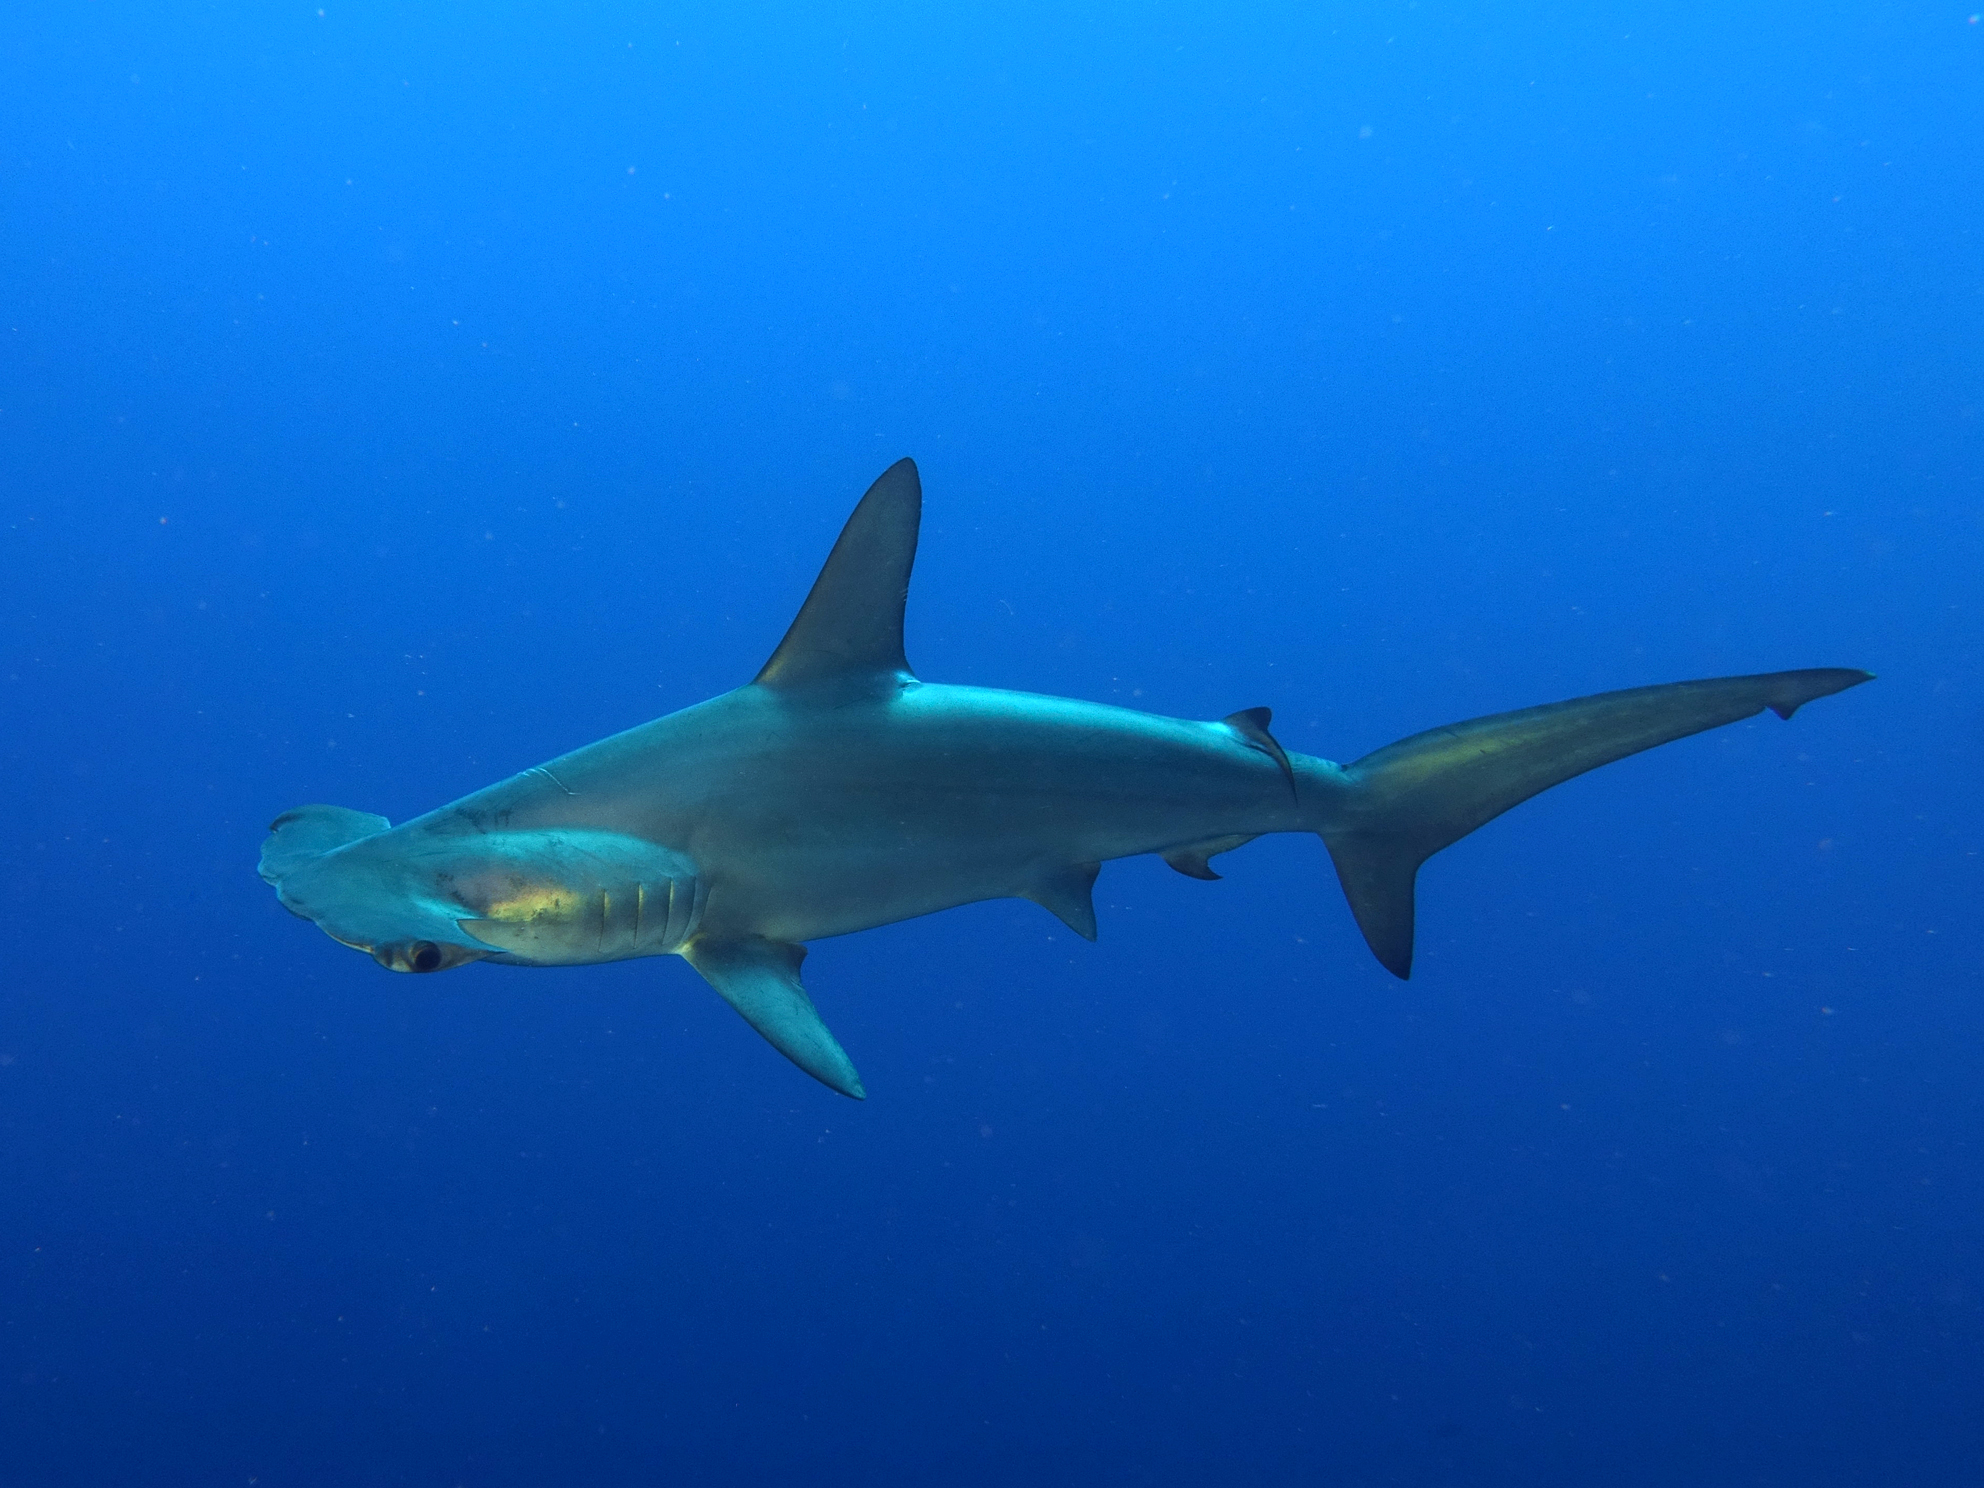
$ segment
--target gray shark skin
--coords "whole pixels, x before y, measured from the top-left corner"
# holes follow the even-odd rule
[[[1088,939],[1096,935],[1091,887],[1103,861],[1153,853],[1191,877],[1217,878],[1208,860],[1268,832],[1312,832],[1322,837],[1370,950],[1401,979],[1411,972],[1415,873],[1426,858],[1528,797],[1606,762],[1769,709],[1787,720],[1800,705],[1871,679],[1858,669],[1801,670],[1637,688],[1477,719],[1414,735],[1345,766],[1281,748],[1261,707],[1206,723],[1061,698],[920,682],[903,655],[903,617],[922,504],[917,468],[906,458],[884,472],[855,510],[788,634],[750,685],[580,749],[395,827],[379,815],[308,805],[276,819],[259,867],[287,908],[396,972],[433,972],[480,961],[529,966],[575,965],[665,954],[682,955],[774,1046],[833,1090],[860,1099],[866,1091],[799,980],[804,944],[994,897],[1031,898]]]

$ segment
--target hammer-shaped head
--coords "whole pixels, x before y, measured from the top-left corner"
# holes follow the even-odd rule
[[[575,828],[504,831],[454,830],[427,817],[393,829],[383,817],[337,807],[307,805],[277,819],[263,849],[259,871],[288,909],[394,971],[426,973],[482,960],[528,965],[583,964],[673,952],[693,936],[700,922],[707,889],[683,854],[625,834]]]

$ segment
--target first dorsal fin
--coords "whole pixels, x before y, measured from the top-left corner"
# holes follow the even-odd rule
[[[904,609],[918,535],[921,500],[920,480],[914,461],[905,457],[887,469],[868,490],[849,519],[790,629],[754,681],[767,686],[791,687],[828,679],[910,675],[903,647]]]

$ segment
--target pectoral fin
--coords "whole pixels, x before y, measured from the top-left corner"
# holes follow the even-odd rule
[[[716,943],[700,937],[683,950],[684,957],[749,1024],[796,1065],[837,1092],[855,1099],[865,1099],[865,1089],[849,1058],[819,1016],[800,979],[798,970],[807,952],[803,946],[754,936]]]

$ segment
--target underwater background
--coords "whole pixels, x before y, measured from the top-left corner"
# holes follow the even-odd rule
[[[1058,1484],[1973,1484],[1984,1480],[1984,828],[1984,25],[1960,4],[1188,5],[149,4],[13,0],[0,16],[0,904],[0,1484],[15,1485]],[[807,980],[871,1096],[850,1104],[779,1059],[678,960],[402,979],[284,913],[253,867],[269,819],[305,801],[405,816],[749,679],[777,641],[855,498],[902,454],[921,464],[927,511],[907,637],[920,674],[1210,717],[1266,703],[1287,746],[1342,760],[1434,724],[1620,686],[1787,667],[1868,667],[1878,684],[1678,743],[1560,787],[1437,857],[1421,877],[1418,969],[1400,985],[1369,957],[1313,838],[1264,838],[1197,884],[1146,858],[1105,867],[1092,946],[1031,904],[1002,900],[814,946]]]

